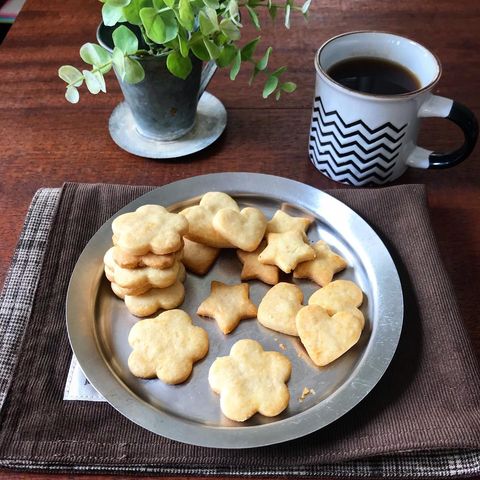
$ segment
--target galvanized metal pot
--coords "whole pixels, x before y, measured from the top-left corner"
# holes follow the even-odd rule
[[[202,71],[202,61],[193,56],[191,57],[193,68],[186,80],[173,76],[166,68],[166,56],[140,56],[136,58],[145,70],[145,77],[143,81],[137,84],[129,84],[123,81],[116,75],[126,101],[132,112],[138,132],[142,135],[153,140],[166,141],[178,139],[190,131],[194,125],[198,101],[216,70],[215,62],[208,62]],[[99,44],[111,52],[113,48],[112,33],[116,27],[108,27],[101,23],[97,30],[97,39]],[[136,32],[141,46],[143,41],[138,29],[130,26],[132,30]]]

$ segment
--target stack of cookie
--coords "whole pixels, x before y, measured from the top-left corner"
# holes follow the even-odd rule
[[[188,223],[183,216],[170,213],[164,208],[158,205],[144,205],[136,210],[119,216],[112,222],[113,238],[113,247],[108,250],[104,256],[105,272],[115,294],[124,300],[127,308],[132,314],[141,317],[148,316],[161,309],[167,310],[175,308],[183,302],[185,294],[183,283],[185,276],[185,270],[181,261],[183,253],[183,236],[188,230]]]

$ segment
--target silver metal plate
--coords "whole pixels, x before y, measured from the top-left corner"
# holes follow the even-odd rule
[[[168,141],[160,141],[141,135],[137,129],[132,113],[126,102],[122,102],[114,108],[109,120],[109,131],[112,138],[118,146],[130,153],[147,158],[162,159],[177,158],[195,153],[206,148],[219,138],[226,126],[227,120],[227,112],[221,101],[207,91],[199,98],[195,123],[192,130],[176,140]]]
[[[253,173],[222,173],[189,178],[159,188],[130,203],[102,226],[86,246],[77,263],[71,278],[67,296],[67,327],[72,348],[87,378],[112,406],[132,421],[153,432],[178,441],[198,445],[223,448],[247,448],[279,443],[305,435],[326,426],[343,415],[360,402],[372,389],[387,369],[398,343],[403,320],[403,299],[399,277],[391,256],[378,236],[364,220],[344,204],[325,193],[307,185],[283,178]],[[270,218],[280,207],[292,215],[310,214],[316,219],[308,233],[311,242],[322,239],[347,260],[349,267],[335,277],[354,280],[366,294],[362,309],[366,318],[366,325],[358,344],[328,367],[318,368],[311,362],[299,339],[266,329],[255,319],[245,320],[229,335],[222,334],[214,321],[195,315],[198,306],[209,294],[211,279],[229,283],[239,283],[241,266],[233,250],[224,250],[212,270],[203,278],[188,273],[185,284],[186,298],[181,308],[190,314],[195,324],[207,330],[210,343],[209,355],[195,365],[189,381],[177,386],[166,385],[159,380],[143,380],[135,377],[128,371],[127,360],[131,350],[127,341],[129,330],[138,319],[128,313],[122,301],[115,297],[103,275],[103,255],[111,245],[111,222],[117,215],[134,210],[143,204],[158,203],[177,211],[198,202],[200,196],[209,191],[223,191],[234,197],[241,206],[257,206]],[[228,420],[221,414],[218,396],[210,390],[207,378],[209,368],[216,357],[227,355],[235,342],[243,338],[257,339],[266,350],[276,350],[288,356],[292,363],[292,375],[288,384],[291,396],[288,408],[276,418],[267,418],[258,414],[242,424]],[[261,282],[253,281],[250,286],[252,300],[258,305],[269,287]],[[311,281],[295,281],[303,290],[306,301],[317,288]],[[300,399],[304,386],[316,392]]]

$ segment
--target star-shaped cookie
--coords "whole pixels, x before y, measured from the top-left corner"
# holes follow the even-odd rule
[[[256,307],[249,298],[249,285],[245,283],[234,285],[227,285],[221,282],[215,281],[211,281],[211,292],[209,297],[202,302],[197,311],[197,314],[203,316],[215,319],[219,327],[224,334],[227,334],[234,330],[242,319],[252,318],[256,316],[257,312]]]
[[[258,259],[259,254],[265,249],[267,243],[263,242],[254,252],[246,252],[242,250],[237,250],[237,255],[243,265],[240,278],[243,280],[248,280],[257,279],[269,285],[274,285],[278,283],[279,279],[279,270],[277,266],[264,264],[260,263]]]
[[[258,258],[260,263],[278,266],[283,272],[288,273],[295,269],[298,264],[315,258],[315,252],[313,248],[306,243],[306,236],[304,232],[297,230],[292,230],[282,233],[269,233],[267,238],[268,242],[266,249],[262,251]]]
[[[210,368],[208,378],[211,389],[220,395],[220,406],[223,413],[229,419],[241,422],[246,420],[258,412],[265,416],[272,417],[278,415],[288,406],[290,395],[286,383],[291,375],[291,364],[289,359],[280,353],[271,351],[266,352],[258,342],[250,339],[244,339],[235,343],[231,349],[229,356],[219,357],[215,360]]]
[[[334,274],[337,273],[346,268],[347,264],[343,258],[333,252],[325,241],[320,240],[312,246],[315,251],[316,255],[315,259],[298,264],[293,273],[294,278],[307,278],[312,280],[321,286],[324,286],[331,282]]]
[[[266,233],[281,233],[292,230],[297,230],[301,231],[306,232],[311,223],[312,223],[313,219],[304,217],[294,217],[289,215],[281,210],[277,210],[273,217],[267,224]]]

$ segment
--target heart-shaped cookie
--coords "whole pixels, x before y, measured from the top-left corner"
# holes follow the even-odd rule
[[[267,222],[265,215],[258,208],[248,207],[239,212],[229,208],[225,208],[218,211],[213,218],[213,226],[216,231],[225,238],[233,245],[245,251],[250,252],[255,250],[261,242],[265,233]]]
[[[212,222],[215,215],[219,210],[226,208],[239,212],[240,210],[235,200],[228,195],[222,192],[207,192],[202,198],[199,204],[185,209],[179,213],[188,220],[189,226],[188,232],[185,237],[195,242],[212,247],[219,248],[231,248],[234,246],[213,228]]]
[[[334,361],[346,352],[358,342],[362,331],[362,324],[358,317],[351,311],[342,311],[330,316],[325,309],[318,305],[309,305],[300,309],[296,317],[296,324],[299,336],[309,355],[313,362],[318,366],[324,366]]]
[[[341,311],[348,310],[355,314],[361,322],[363,329],[364,321],[364,317],[362,313],[358,308],[363,303],[363,292],[354,282],[346,280],[336,280],[313,293],[308,302],[309,305],[318,305],[325,309],[329,315],[333,315]]]
[[[302,307],[303,297],[303,293],[296,285],[284,282],[281,282],[270,289],[263,298],[258,308],[258,312],[257,317],[260,323],[266,327],[279,332],[294,336],[298,335],[296,324],[296,314]]]

